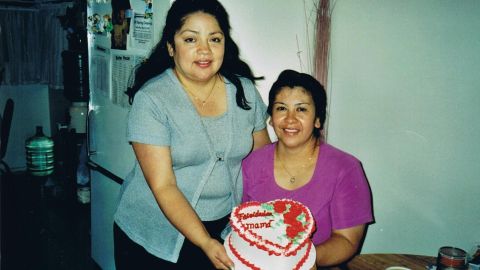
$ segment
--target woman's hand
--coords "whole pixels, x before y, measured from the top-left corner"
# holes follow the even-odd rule
[[[226,270],[233,269],[233,263],[226,253],[224,246],[218,241],[216,239],[210,238],[203,244],[200,247],[208,257],[216,269],[221,269]]]

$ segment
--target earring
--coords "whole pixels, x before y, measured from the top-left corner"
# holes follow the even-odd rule
[[[174,50],[172,46],[168,43],[167,42],[167,47],[168,53],[170,57],[173,57],[174,53]]]

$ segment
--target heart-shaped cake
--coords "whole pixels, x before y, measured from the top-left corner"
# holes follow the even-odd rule
[[[315,228],[314,220],[309,209],[299,202],[287,199],[280,199],[263,203],[259,202],[249,202],[241,204],[233,209],[230,219],[232,231],[227,237],[224,244],[230,258],[234,261],[236,270],[248,269],[267,270],[273,269],[278,270],[303,270],[309,269],[314,265],[316,255],[315,248],[310,238]]]

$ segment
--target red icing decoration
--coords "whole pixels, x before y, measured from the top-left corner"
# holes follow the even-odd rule
[[[279,214],[283,217],[283,221],[286,226],[286,235],[289,239],[293,240],[300,235],[300,238],[302,232],[308,234],[300,244],[296,246],[294,250],[290,250],[294,243],[290,242],[285,246],[275,243],[263,238],[254,231],[247,227],[255,228],[250,225],[246,226],[243,222],[250,218],[262,216],[271,216],[272,214],[267,211],[263,211],[257,210],[251,213],[241,213],[242,210],[251,207],[261,207],[262,203],[258,202],[247,202],[236,208],[232,214],[231,221],[233,231],[237,234],[250,245],[266,252],[271,256],[289,256],[296,255],[299,250],[308,244],[307,251],[294,268],[294,270],[299,270],[307,260],[312,247],[312,242],[308,239],[315,228],[311,214],[305,206],[292,200],[282,199],[269,202],[273,207],[275,215]],[[235,256],[245,265],[252,269],[259,269],[257,266],[243,258],[236,249],[232,246],[230,237],[229,240],[229,246]],[[303,221],[297,219],[301,214]]]
[[[228,242],[229,247],[232,252],[237,259],[243,264],[253,270],[263,270],[252,263],[242,257],[239,253],[233,246],[231,242],[231,237],[229,237]],[[311,249],[313,245],[309,242],[306,253],[304,255],[299,261],[295,267],[291,270],[298,270],[301,268],[308,258]],[[269,255],[271,255],[270,252]]]
[[[284,212],[285,212],[286,208],[286,202],[284,201],[277,201],[273,203],[274,210],[275,212],[281,214]]]
[[[263,212],[257,211],[247,214],[240,213],[240,211],[246,208],[254,206],[259,206],[263,203],[252,201],[251,202],[247,202],[236,208],[232,215],[238,218],[240,223],[241,229],[237,227],[235,223],[231,222],[233,230],[243,239],[251,245],[254,245],[260,249],[279,256],[280,253],[270,249],[269,246],[282,250],[288,250],[292,243],[290,243],[285,247],[265,239],[246,227],[241,221],[244,217],[269,216]],[[291,200],[283,199],[285,200],[277,200],[272,203],[275,212],[287,209],[287,205],[289,205],[289,211],[283,215],[285,224],[287,224],[288,236],[292,239],[296,237],[298,233],[304,231],[307,227],[302,225],[296,218],[301,214],[310,212],[303,205]],[[298,250],[302,248],[309,241],[305,241],[289,252],[285,252],[284,256],[288,256],[296,254]],[[305,215],[307,225],[308,224],[313,222],[311,215]],[[248,232],[252,239],[248,238],[243,231]],[[294,228],[288,229],[291,225]],[[314,226],[312,230],[313,233]]]
[[[305,263],[307,259],[309,254],[312,247],[312,243],[309,242],[309,244],[307,248],[307,250],[305,254],[293,270],[299,270],[301,266]]]
[[[232,252],[238,260],[248,267],[253,270],[261,270],[260,268],[256,266],[252,263],[251,263],[242,257],[238,252],[233,246],[231,243],[231,237],[229,237],[229,241],[228,243],[230,248]]]

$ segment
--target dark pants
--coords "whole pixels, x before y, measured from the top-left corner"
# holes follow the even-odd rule
[[[185,238],[177,263],[173,263],[159,258],[149,253],[140,245],[132,241],[115,222],[114,224],[114,250],[116,270],[145,269],[150,269],[161,270],[166,269],[170,270],[203,269],[214,269],[213,265],[203,251]],[[223,241],[220,237],[220,233],[225,227],[228,222],[228,216],[227,216],[219,220],[206,222],[203,223],[210,235],[223,243]]]

